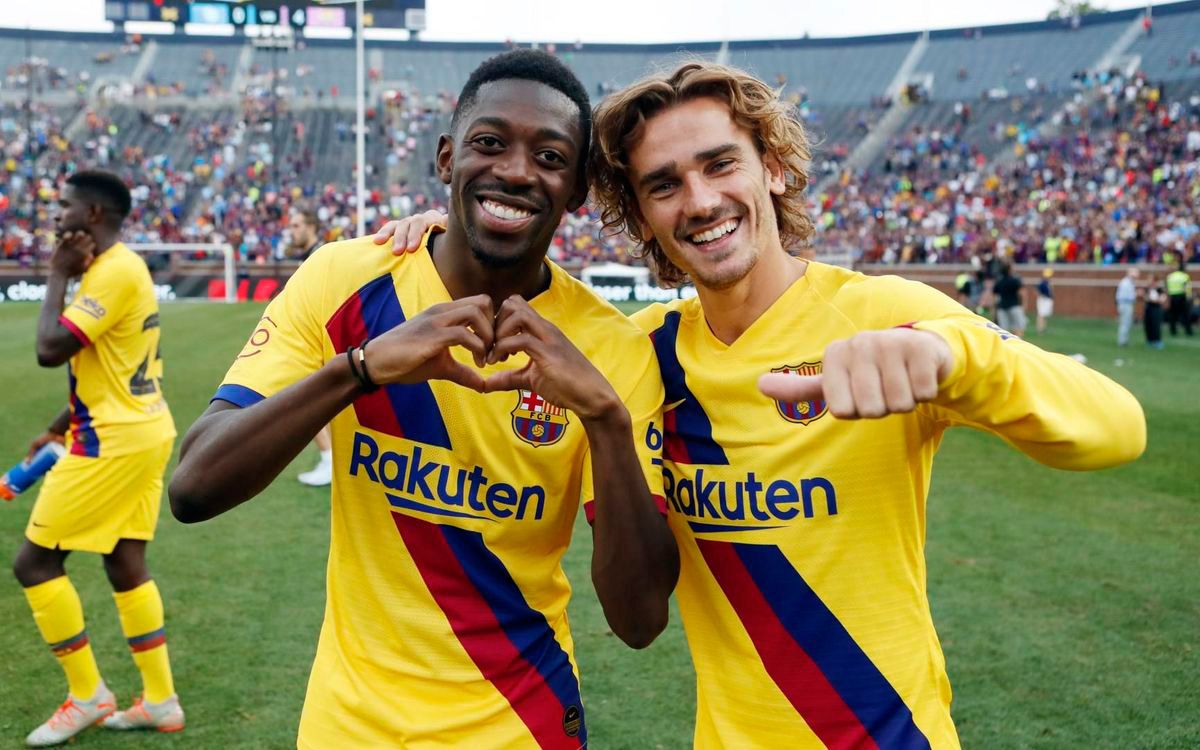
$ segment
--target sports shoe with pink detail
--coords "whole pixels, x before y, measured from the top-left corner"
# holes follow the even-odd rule
[[[103,726],[108,729],[117,730],[152,729],[161,732],[175,732],[183,730],[185,726],[185,717],[177,695],[173,695],[159,703],[151,703],[144,700],[142,696],[137,697],[129,709],[115,712],[103,721]]]
[[[69,694],[67,699],[48,720],[27,736],[26,743],[29,747],[50,747],[64,743],[90,726],[98,724],[116,710],[116,698],[101,680],[94,697],[87,701],[82,701]]]

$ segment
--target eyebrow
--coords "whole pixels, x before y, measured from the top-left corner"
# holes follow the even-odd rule
[[[481,116],[471,122],[468,130],[481,126],[490,126],[502,130],[509,130],[512,126],[510,122],[503,118],[491,116]],[[553,128],[543,126],[538,129],[535,134],[538,139],[545,140],[556,140],[575,145],[575,140],[568,134]]]
[[[638,187],[645,187],[651,183],[655,182],[672,174],[676,171],[678,166],[675,161],[671,161],[649,172],[638,180]],[[706,162],[731,152],[741,151],[737,143],[726,143],[695,154],[694,160],[700,162]]]

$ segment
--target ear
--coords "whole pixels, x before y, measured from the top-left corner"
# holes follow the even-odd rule
[[[762,161],[767,179],[767,185],[770,193],[774,195],[782,195],[786,189],[786,174],[782,163],[775,153],[768,151],[762,155]]]
[[[567,210],[573,212],[580,208],[586,200],[589,191],[588,182],[588,170],[586,164],[578,169],[578,173],[575,186],[566,206]]]
[[[454,143],[452,134],[444,133],[439,136],[435,158],[435,162],[439,179],[445,184],[449,185],[451,181],[453,162]]]
[[[88,225],[103,224],[106,220],[104,208],[99,203],[93,203],[88,205],[86,214],[87,218]]]

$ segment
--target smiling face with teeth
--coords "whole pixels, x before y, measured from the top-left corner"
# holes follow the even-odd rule
[[[532,80],[502,79],[483,84],[453,133],[441,137],[436,160],[442,180],[451,186],[451,205],[448,218],[447,239],[462,238],[479,264],[490,269],[541,263],[564,211],[577,209],[587,195],[579,164],[585,147],[579,124],[579,109],[571,99],[550,86]]]
[[[754,272],[761,254],[774,251],[783,252],[772,196],[784,193],[785,180],[781,163],[770,154],[760,154],[749,131],[735,123],[727,106],[719,100],[701,97],[665,109],[646,120],[639,140],[629,148],[630,179],[636,193],[642,239],[656,239],[669,260],[690,276],[698,287],[721,290],[730,288]]]

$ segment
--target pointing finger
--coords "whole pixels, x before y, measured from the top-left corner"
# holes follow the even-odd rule
[[[758,381],[758,389],[770,398],[790,403],[823,399],[822,376],[801,376],[785,373],[769,373],[760,377]]]

